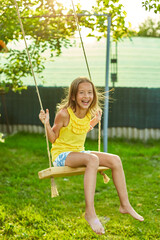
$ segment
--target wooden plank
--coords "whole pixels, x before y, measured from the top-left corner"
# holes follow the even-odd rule
[[[54,167],[48,168],[44,170],[38,172],[39,178],[39,179],[43,179],[53,177],[62,177],[69,176],[80,175],[84,174],[86,167],[73,168],[66,166],[62,167]],[[106,170],[109,168],[101,166],[99,167],[97,172]]]

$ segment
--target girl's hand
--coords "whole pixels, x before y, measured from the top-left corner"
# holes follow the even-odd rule
[[[44,110],[41,110],[39,116],[39,118],[44,125],[45,123],[48,124],[49,122],[49,111],[50,110],[46,109],[46,114]]]
[[[96,115],[97,116],[95,116],[98,122],[101,121],[102,111],[100,108],[98,111],[97,109]]]

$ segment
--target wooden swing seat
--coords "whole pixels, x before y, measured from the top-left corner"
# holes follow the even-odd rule
[[[39,179],[43,179],[55,177],[62,177],[78,175],[83,175],[85,171],[86,167],[82,167],[74,168],[66,166],[62,167],[54,167],[48,168],[44,170],[38,172],[39,178]],[[109,169],[109,168],[101,166],[100,166],[97,171],[98,172],[103,171]]]

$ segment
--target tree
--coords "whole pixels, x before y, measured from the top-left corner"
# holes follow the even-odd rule
[[[142,6],[146,8],[144,9],[147,11],[153,10],[156,14],[157,13],[159,12],[160,14],[160,7],[159,0],[146,0],[142,2]]]
[[[74,17],[68,15],[73,15],[73,9],[66,9],[63,4],[55,0],[52,1],[48,0],[17,0],[17,2],[27,38],[30,43],[29,48],[31,54],[33,66],[36,73],[41,74],[44,68],[44,59],[41,54],[46,51],[44,50],[50,49],[50,57],[59,56],[61,53],[62,46],[68,47],[71,46],[70,38],[74,36],[76,29],[76,25]],[[10,89],[14,91],[21,90],[23,87],[22,77],[26,77],[27,75],[31,75],[31,71],[25,50],[19,50],[11,50],[8,54],[7,61],[4,65],[0,64],[0,73],[1,77],[0,84],[0,89],[7,91]],[[18,41],[23,38],[18,20],[17,14],[14,3],[14,0],[0,0],[0,38],[6,45],[11,41]],[[95,5],[92,9],[91,13],[110,13],[112,16],[112,28],[111,26],[113,40],[117,40],[125,36],[129,36],[130,32],[125,25],[125,20],[126,13],[123,9],[123,5],[119,4],[119,0],[97,0]],[[93,36],[99,39],[103,36],[106,36],[107,26],[106,17],[102,16],[98,17],[88,16],[89,17],[79,16],[79,22],[81,26],[84,26],[91,30],[89,36]],[[81,5],[79,3],[76,7],[77,13],[89,13],[86,11],[81,9]],[[99,32],[98,38],[95,33],[95,30]],[[64,16],[65,13],[68,17]]]
[[[61,48],[64,44],[66,47],[70,45],[69,37],[73,36],[76,29],[72,19],[65,19],[64,17],[42,18],[44,17],[36,18],[30,18],[32,17],[44,15],[48,16],[57,12],[53,9],[58,9],[57,13],[61,15],[65,9],[64,9],[62,4],[60,4],[55,1],[43,1],[34,0],[36,1],[28,0],[17,0],[20,12],[23,22],[26,35],[28,40],[30,40],[29,49],[31,54],[34,71],[39,74],[43,71],[44,67],[43,63],[45,59],[40,54],[49,48],[50,49],[51,57],[53,57],[53,54],[57,56],[61,53]],[[11,89],[15,91],[22,89],[23,84],[21,78],[31,74],[31,70],[25,50],[11,50],[7,58],[8,62],[3,65],[3,67],[1,63],[0,69],[1,79],[0,88],[6,90],[4,91]],[[0,39],[4,41],[6,44],[10,41],[18,41],[23,38],[21,32],[20,26],[18,20],[17,14],[13,0],[8,0],[4,1],[0,0],[0,13],[1,19],[0,26],[1,30],[0,35]]]
[[[129,37],[133,34],[132,33],[126,26],[125,22],[125,18],[127,14],[122,4],[119,3],[119,0],[96,0],[96,5],[92,7],[92,9],[91,13],[103,14],[107,14],[111,15],[112,21],[111,28],[112,40],[117,41],[124,37]],[[80,24],[87,27],[91,29],[93,31],[87,36],[92,36],[97,38],[98,40],[102,38],[102,37],[106,37],[107,29],[108,25],[106,16],[94,17],[92,16],[88,18],[84,17],[80,18]],[[97,37],[95,31],[99,32]],[[83,12],[88,13],[87,11],[82,11],[83,14]],[[83,21],[84,18],[87,21]]]
[[[151,18],[146,19],[143,23],[140,24],[138,33],[137,34],[138,36],[151,37],[160,37],[160,22],[159,20],[156,24]]]

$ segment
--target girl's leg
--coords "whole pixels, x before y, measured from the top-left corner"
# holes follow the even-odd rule
[[[96,215],[95,209],[94,206],[94,199],[96,183],[97,174],[97,170],[99,166],[99,161],[98,157],[94,154],[82,153],[75,152],[71,152],[67,157],[65,163],[66,166],[75,167],[86,166],[86,170],[84,176],[84,187],[85,199],[86,207],[85,214],[85,218],[93,230],[95,232],[98,234],[102,234],[104,233],[104,229],[102,225],[98,219]]]
[[[145,219],[137,213],[132,207],[130,204],[127,191],[125,178],[122,164],[120,158],[116,155],[105,153],[95,152],[91,152],[100,158],[99,159],[99,165],[109,167],[112,171],[113,182],[114,182],[120,201],[120,212],[123,213],[127,213],[131,215],[134,218],[140,221],[142,221]]]

